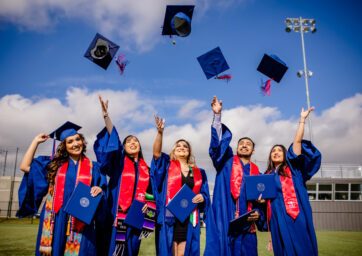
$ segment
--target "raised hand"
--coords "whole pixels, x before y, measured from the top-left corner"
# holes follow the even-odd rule
[[[160,117],[155,115],[154,117],[155,119],[155,124],[158,131],[158,132],[162,133],[164,129],[165,125],[165,119],[164,119]]]
[[[49,135],[48,135],[44,133],[42,133],[38,134],[38,135],[34,137],[33,142],[36,142],[34,143],[39,144],[45,142],[48,138],[49,140]]]
[[[314,111],[314,109],[316,108],[312,107],[310,108],[306,110],[305,111],[303,107],[300,114],[301,121],[303,121],[309,116],[310,112]]]
[[[99,100],[101,105],[102,111],[104,117],[108,115],[108,102],[110,101],[106,100],[105,102],[99,94]]]
[[[215,115],[216,114],[220,114],[222,110],[222,102],[221,100],[217,100],[219,99],[215,96],[214,96],[211,102],[211,107]]]

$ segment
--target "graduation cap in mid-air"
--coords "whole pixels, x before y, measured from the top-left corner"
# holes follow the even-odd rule
[[[197,59],[207,79],[209,79],[213,77],[215,77],[215,79],[220,79],[228,81],[232,78],[230,74],[219,75],[230,68],[229,67],[229,66],[221,51],[220,47],[217,47],[212,50],[198,57]]]
[[[82,127],[78,125],[68,121],[62,125],[56,129],[56,130],[49,134],[49,137],[53,139],[53,144],[52,155],[52,159],[54,155],[55,154],[56,140],[63,141],[68,137],[71,136],[76,135],[78,130]]]
[[[270,95],[271,85],[271,81],[273,80],[279,83],[283,77],[286,72],[288,68],[284,62],[279,58],[275,55],[270,55],[264,54],[264,55],[262,59],[257,68],[258,71],[265,75],[269,78],[266,82],[263,82],[263,87],[262,85],[261,89],[264,95]]]
[[[170,35],[168,36],[176,35],[182,37],[187,37],[191,32],[191,22],[194,9],[194,5],[168,5],[166,8],[166,12],[163,25],[162,34],[163,35]]]
[[[119,48],[119,46],[103,36],[98,33],[97,33],[88,48],[85,54],[84,53],[84,57],[88,58],[88,59],[101,67],[106,70],[108,67]]]

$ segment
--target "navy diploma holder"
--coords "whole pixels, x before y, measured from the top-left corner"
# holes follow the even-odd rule
[[[195,194],[185,183],[183,186],[176,194],[167,205],[167,209],[181,222],[183,223],[188,216],[192,213],[192,211],[196,208],[197,204],[193,203],[192,200],[195,196]]]
[[[74,190],[69,199],[64,209],[65,212],[76,218],[89,225],[91,223],[96,211],[102,197],[102,192],[95,197],[92,196],[90,192],[92,188],[88,186],[81,182],[79,182],[77,186]]]
[[[124,223],[129,226],[130,226],[139,230],[142,230],[145,218],[144,219],[144,214],[142,211],[143,206],[144,208],[145,203],[143,203],[137,200],[133,200],[133,201],[127,213]]]
[[[246,194],[247,200],[257,200],[261,194],[261,199],[272,199],[276,197],[276,192],[275,175],[273,174],[264,174],[266,175],[244,176],[246,184]]]

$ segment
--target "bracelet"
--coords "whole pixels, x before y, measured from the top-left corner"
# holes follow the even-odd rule
[[[108,113],[107,113],[103,115],[103,117],[104,119],[108,117]]]
[[[298,123],[306,123],[304,122],[298,121],[300,122]]]

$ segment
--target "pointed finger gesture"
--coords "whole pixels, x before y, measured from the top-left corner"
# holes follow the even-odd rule
[[[211,102],[211,107],[215,115],[216,114],[220,114],[222,110],[222,102],[221,100],[217,100],[219,99],[215,96],[214,96]]]

